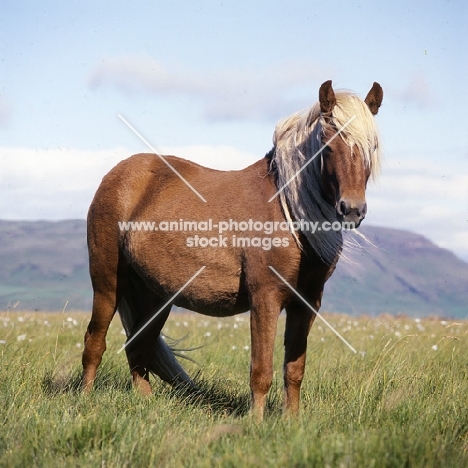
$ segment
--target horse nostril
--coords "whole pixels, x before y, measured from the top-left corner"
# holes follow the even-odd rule
[[[359,211],[359,214],[363,219],[367,213],[367,203],[364,203]]]
[[[338,211],[340,215],[345,216],[350,212],[349,206],[347,204],[343,199],[339,204],[338,207]]]

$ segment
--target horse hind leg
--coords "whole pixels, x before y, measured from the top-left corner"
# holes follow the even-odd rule
[[[147,313],[143,313],[140,317],[129,324],[129,317],[135,317],[135,313],[142,312],[141,308],[137,308],[124,297],[119,308],[119,312],[128,338],[125,347],[128,362],[132,376],[134,386],[141,394],[146,395],[151,394],[151,386],[149,380],[149,376],[151,372],[152,351],[152,342],[156,341],[160,336],[160,332],[166,320],[171,308],[170,306],[160,312],[156,318]],[[157,308],[154,313],[158,312]]]
[[[82,381],[82,389],[86,392],[92,389],[96,374],[106,348],[106,336],[111,322],[117,309],[118,304],[127,283],[127,276],[128,268],[119,256],[117,248],[102,249],[98,245],[112,245],[112,241],[104,237],[99,244],[90,242],[90,273],[94,293],[91,319],[84,337],[84,349],[82,357],[83,372]]]
[[[177,361],[172,351],[161,336],[161,331],[171,310],[171,305],[164,307],[164,302],[158,297],[141,282],[133,282],[131,296],[123,298],[119,307],[119,311],[128,339],[125,348],[134,386],[140,393],[147,395],[151,393],[149,378],[150,373],[156,374],[163,380],[173,385],[184,384],[190,384],[191,380]]]
[[[82,387],[83,391],[87,392],[91,390],[95,379],[98,367],[101,362],[103,354],[106,349],[106,337],[108,329],[116,310],[116,294],[111,292],[103,293],[95,290],[94,294],[92,316],[84,338],[84,349],[82,357],[83,372],[82,381]]]

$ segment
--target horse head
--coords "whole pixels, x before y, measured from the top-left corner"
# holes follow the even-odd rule
[[[319,91],[319,100],[322,117],[322,130],[321,134],[323,151],[321,151],[321,186],[323,198],[334,208],[339,221],[349,223],[358,227],[366,215],[367,207],[365,192],[368,180],[373,170],[373,153],[377,150],[378,141],[372,141],[372,136],[375,132],[369,131],[369,122],[377,113],[383,99],[383,92],[381,86],[375,82],[364,101],[367,106],[350,105],[346,109],[347,101],[352,105],[353,101],[342,100],[337,106],[337,97],[333,89],[331,79],[322,84]],[[336,113],[342,114],[337,117]]]

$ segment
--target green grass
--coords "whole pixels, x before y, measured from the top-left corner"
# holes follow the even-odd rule
[[[187,337],[178,347],[201,347],[187,354],[198,363],[184,362],[185,367],[195,376],[203,392],[196,396],[181,395],[153,378],[154,396],[143,398],[132,390],[124,353],[117,354],[125,339],[119,321],[115,320],[109,332],[108,345],[93,393],[85,396],[78,391],[83,336],[89,316],[82,313],[0,313],[0,467],[140,467],[158,466],[179,467],[243,466],[282,467],[468,467],[468,323],[423,319],[419,322],[405,317],[354,318],[327,314],[328,319],[359,352],[355,356],[318,318],[310,335],[306,376],[303,386],[301,416],[295,420],[281,417],[282,393],[282,332],[284,320],[280,319],[275,359],[275,378],[270,394],[264,423],[258,425],[248,415],[249,324],[247,315],[225,319],[216,319],[193,314],[173,314],[164,329],[171,338]]]

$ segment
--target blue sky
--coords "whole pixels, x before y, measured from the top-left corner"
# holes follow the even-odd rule
[[[368,191],[369,213],[365,223],[411,230],[422,234],[468,261],[468,134],[466,124],[468,69],[468,8],[465,1],[323,2],[299,1],[165,2],[15,2],[3,1],[0,17],[0,219],[46,219],[83,218],[102,176],[121,159],[148,148],[116,117],[121,113],[158,150],[179,155],[215,168],[240,168],[262,157],[270,148],[275,123],[281,118],[316,102],[319,84],[331,78],[336,88],[350,88],[364,97],[375,80],[384,87],[384,102],[378,117],[385,157],[382,176]]]

